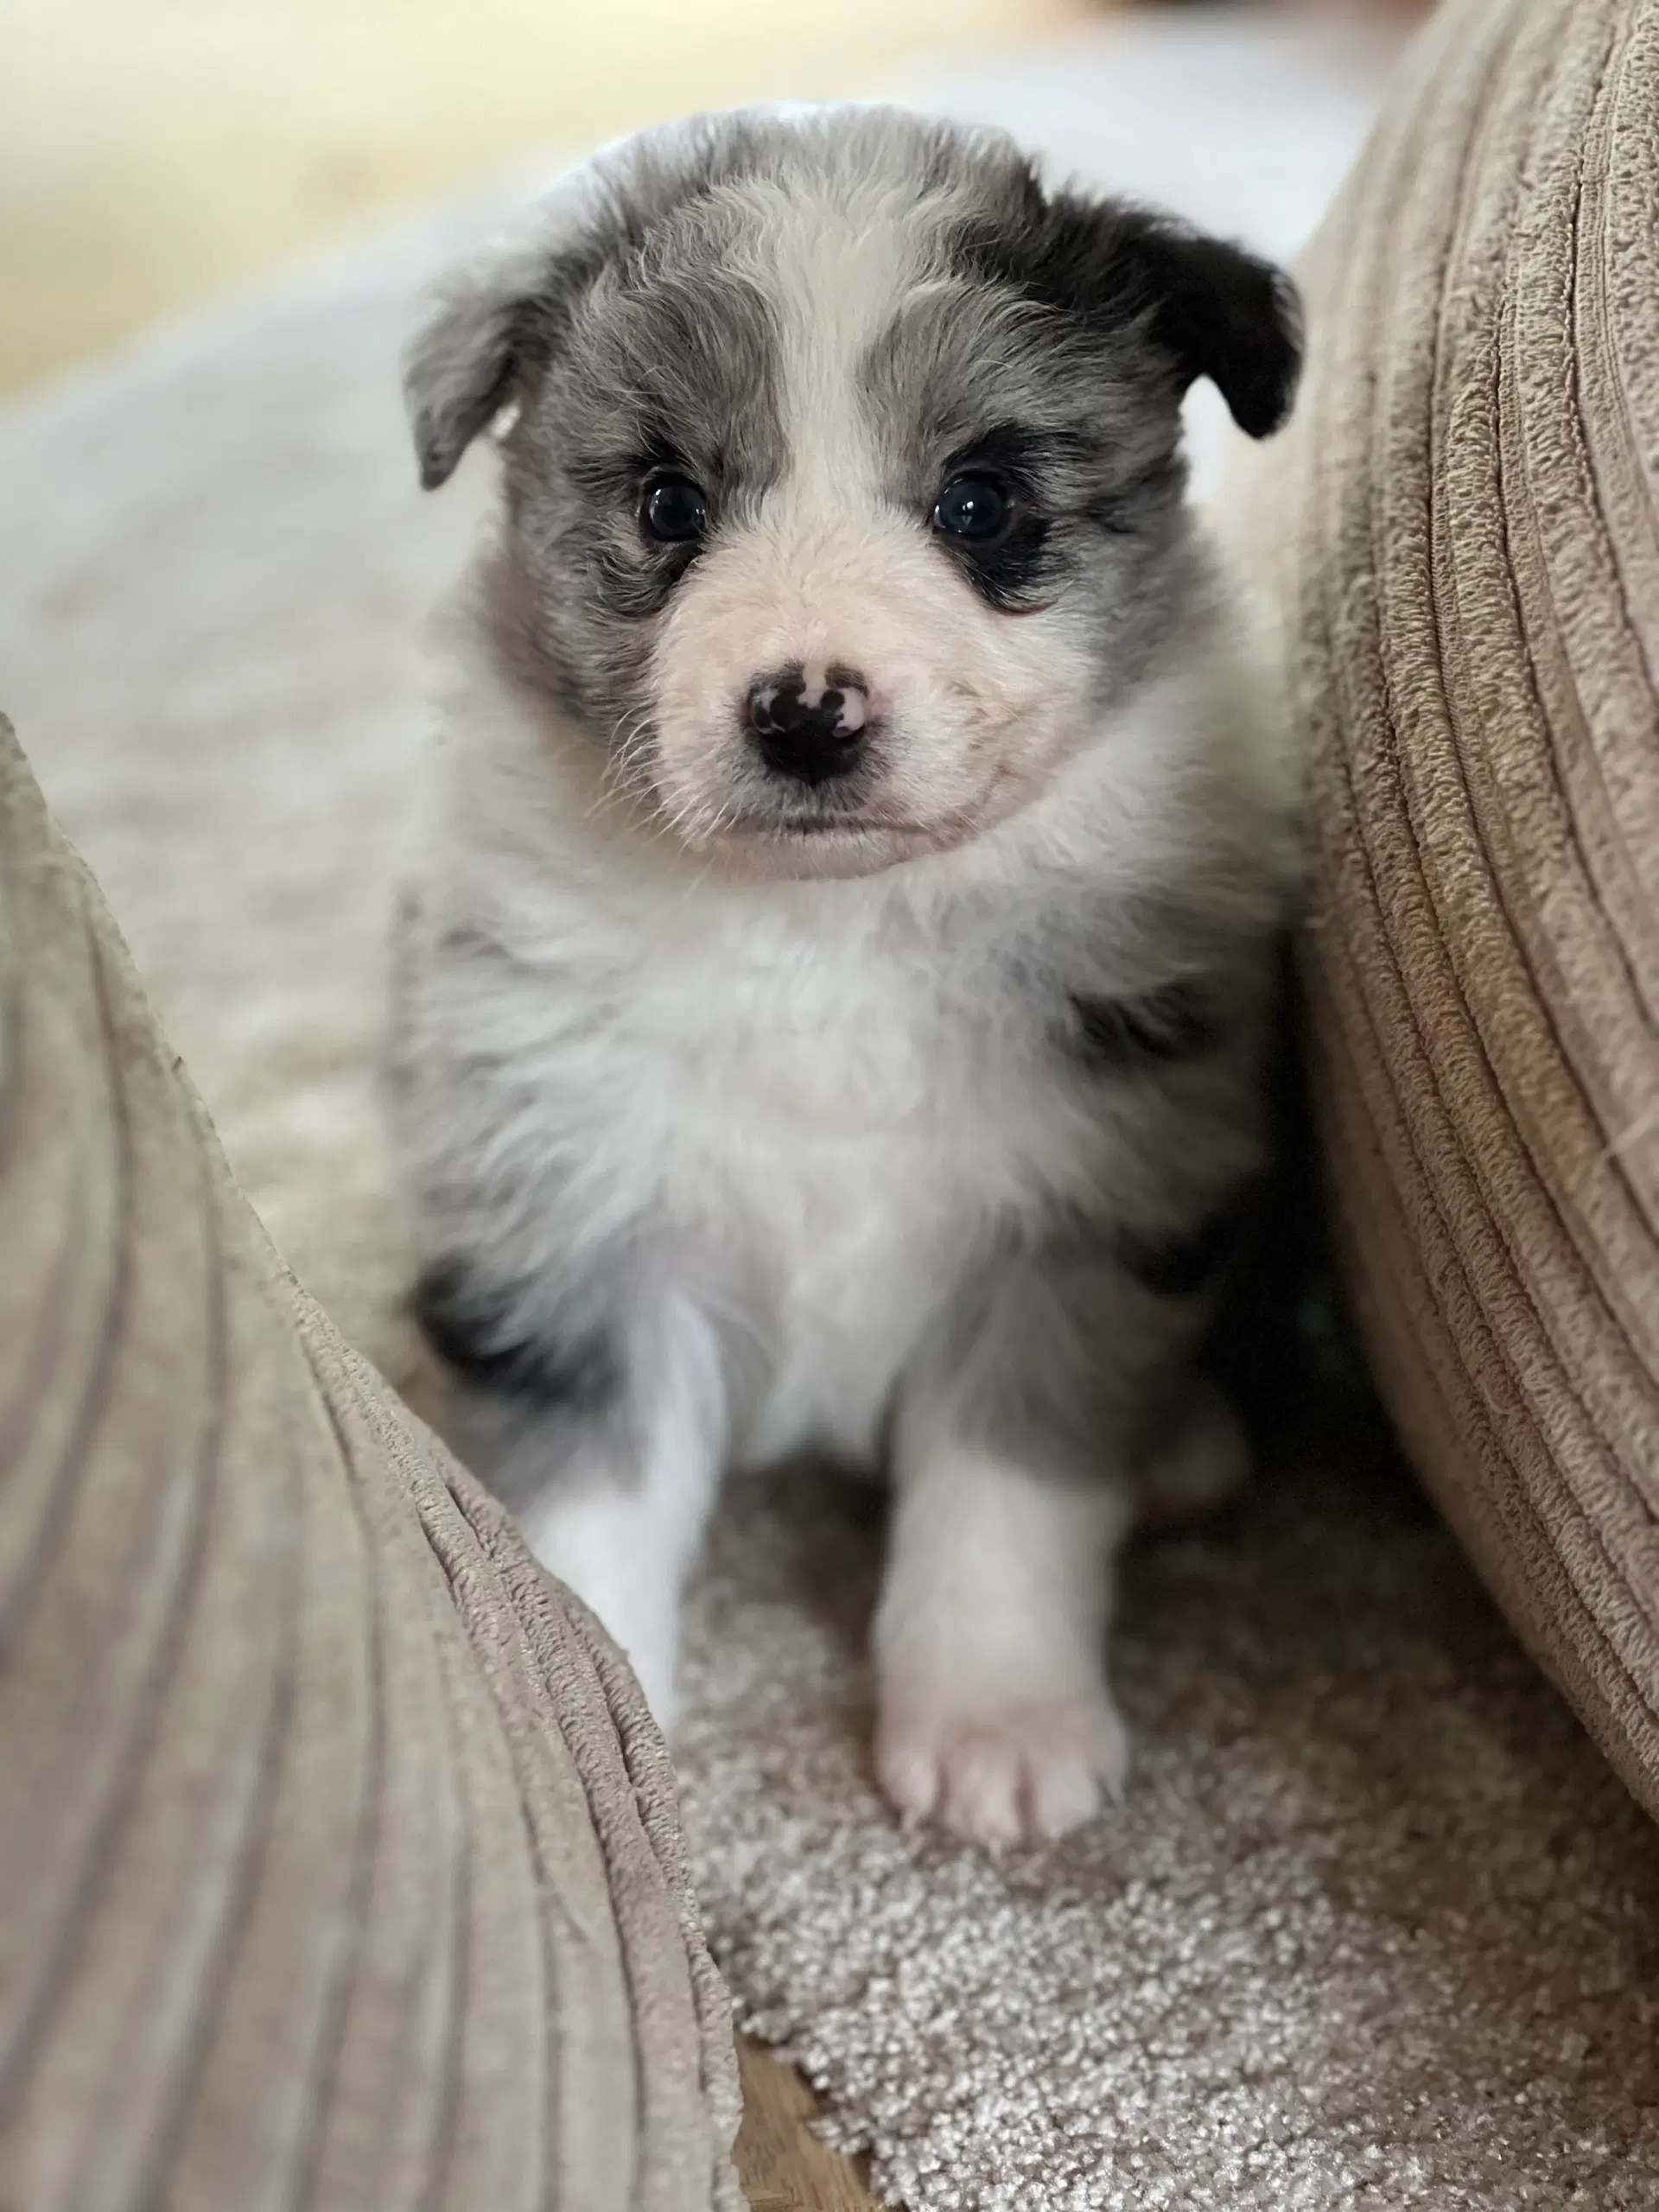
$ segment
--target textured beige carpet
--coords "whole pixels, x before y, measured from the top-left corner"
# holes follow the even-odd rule
[[[1282,1470],[1229,1528],[1148,1548],[1130,1567],[1116,1678],[1141,1749],[1124,1812],[1047,1853],[1004,1864],[898,1833],[874,1794],[865,1754],[872,1691],[861,1647],[880,1548],[874,1493],[833,1484],[739,1495],[697,1607],[698,1693],[678,1762],[709,1933],[751,2027],[792,2045],[843,2121],[842,2142],[874,2145],[876,2179],[914,2212],[1644,2212],[1659,2202],[1659,1842],[1489,1605],[1445,1532],[1343,1440],[1301,1471]]]
[[[897,1835],[868,1788],[859,1628],[876,1550],[868,1492],[752,1488],[734,1498],[698,1607],[698,1684],[683,1762],[707,1916],[742,2007],[766,2034],[793,2037],[849,2137],[874,2143],[877,2173],[917,2211],[1326,2211],[1326,2208],[1639,2212],[1659,2204],[1659,1842],[1501,1627],[1445,1535],[1345,1440],[1268,1486],[1232,1526],[1146,1552],[1132,1569],[1117,1669],[1144,1748],[1127,1813],[1046,1859],[1001,1866]],[[414,615],[458,559],[482,482],[421,505],[391,397],[409,282],[440,245],[425,232],[0,423],[0,683],[49,794],[94,861],[249,1188],[297,1265],[363,1347],[397,1364],[391,1305],[401,1268],[375,1097],[390,880],[408,849],[421,728]],[[1029,136],[1285,250],[1310,226],[1363,119],[1364,89],[1280,33],[1181,15],[1124,48],[1082,46],[1042,70],[937,88],[953,105],[1008,116]]]

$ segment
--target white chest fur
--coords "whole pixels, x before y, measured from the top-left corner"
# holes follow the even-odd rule
[[[637,881],[621,899],[585,884],[540,889],[533,931],[516,908],[513,957],[455,1004],[473,1052],[499,1052],[513,1071],[510,1099],[492,1101],[489,1142],[512,1154],[515,1176],[534,1181],[548,1244],[597,1258],[645,1224],[644,1250],[709,1301],[752,1378],[733,1443],[738,1460],[758,1464],[808,1446],[863,1459],[875,1448],[894,1379],[964,1268],[1000,1228],[1106,1173],[1105,1129],[1080,1097],[1052,1037],[1056,1007],[1021,996],[995,938],[967,928],[941,938],[919,925],[908,904],[868,883],[665,896]]]

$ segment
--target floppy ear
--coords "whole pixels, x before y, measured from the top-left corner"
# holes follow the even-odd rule
[[[437,488],[450,478],[472,441],[490,424],[561,347],[583,302],[608,261],[640,245],[651,215],[671,204],[685,177],[717,142],[714,121],[665,127],[588,162],[563,178],[509,236],[471,258],[436,295],[431,313],[405,355],[405,397],[425,488]]]
[[[1253,438],[1263,438],[1280,428],[1290,412],[1302,361],[1302,322],[1300,296],[1287,275],[1240,246],[1187,229],[1173,221],[1135,212],[1126,215],[1123,251],[1140,270],[1150,309],[1150,334],[1175,362],[1183,388],[1202,377],[1217,385],[1238,426]]]
[[[1301,363],[1301,315],[1296,288],[1281,270],[1241,247],[1207,235],[1178,219],[1115,199],[1097,200],[1071,190],[1049,194],[1033,166],[1020,179],[1019,211],[1011,221],[994,226],[978,242],[985,264],[1015,288],[1111,338],[1136,331],[1154,346],[1173,373],[1178,397],[1201,376],[1216,383],[1240,427],[1256,438],[1277,429],[1289,412]]]
[[[424,489],[436,489],[449,479],[474,438],[491,423],[515,394],[532,335],[533,296],[522,289],[522,272],[499,269],[456,283],[447,291],[407,351],[404,366],[404,392]]]
[[[404,392],[424,488],[435,489],[449,480],[469,445],[522,390],[526,378],[556,351],[582,298],[626,232],[620,212],[604,195],[596,171],[577,171],[535,209],[525,229],[479,252],[437,290],[429,316],[404,354]]]
[[[472,442],[519,392],[530,371],[546,360],[598,264],[594,255],[539,238],[491,248],[439,288],[429,315],[403,357],[403,392],[420,463],[420,480],[429,492],[448,483]]]

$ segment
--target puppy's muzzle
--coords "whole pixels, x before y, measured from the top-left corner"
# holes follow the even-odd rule
[[[797,666],[754,681],[742,707],[745,728],[768,768],[783,778],[812,786],[849,773],[861,764],[874,718],[868,686],[859,672],[839,667],[814,671]]]

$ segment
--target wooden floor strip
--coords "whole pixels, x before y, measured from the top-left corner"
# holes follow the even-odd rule
[[[760,2044],[746,2038],[740,2040],[740,2061],[744,2092],[744,2118],[736,2148],[737,2166],[753,2212],[876,2212],[880,2201],[869,2193],[864,2160],[846,2158],[828,2148],[811,2131],[810,2123],[818,2107],[812,2091],[799,2074]]]

